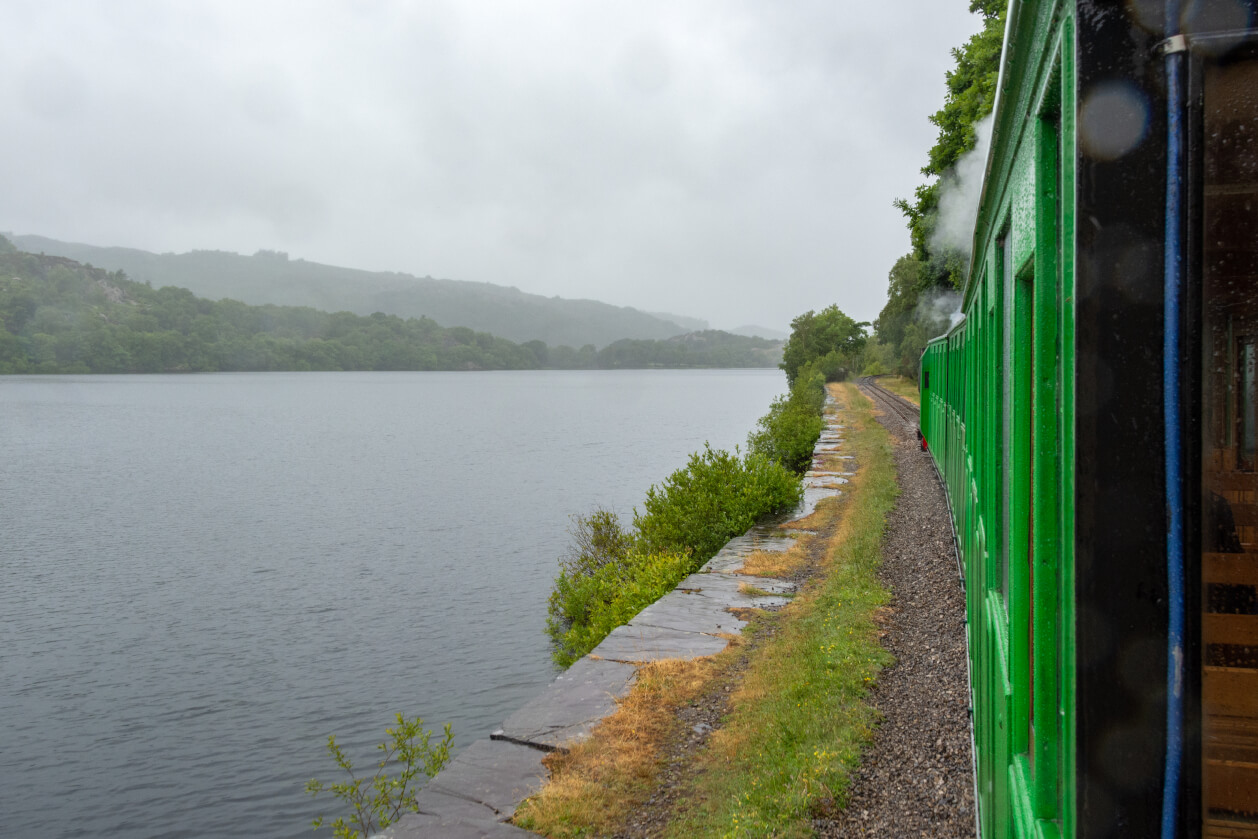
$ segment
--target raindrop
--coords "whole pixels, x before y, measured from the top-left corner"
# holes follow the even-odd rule
[[[1081,142],[1086,153],[1101,160],[1114,160],[1133,150],[1147,136],[1149,125],[1149,104],[1144,93],[1128,82],[1113,81],[1100,83],[1087,93],[1080,113],[1079,132]]]

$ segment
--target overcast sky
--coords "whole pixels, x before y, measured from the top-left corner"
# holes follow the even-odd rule
[[[911,194],[936,133],[926,116],[941,106],[951,50],[981,26],[964,0],[614,0],[224,2],[5,0],[0,6],[0,113],[0,230],[157,251],[275,249],[316,262],[510,285],[539,294],[581,297],[704,318],[719,328],[751,323],[784,330],[796,314],[833,303],[859,319],[873,319],[885,301],[887,271],[910,246],[902,218],[890,202]]]

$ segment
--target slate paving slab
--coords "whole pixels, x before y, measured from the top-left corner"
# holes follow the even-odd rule
[[[640,663],[673,658],[690,660],[694,658],[713,655],[723,650],[728,642],[724,639],[713,635],[649,626],[635,626],[631,624],[615,628],[589,655],[615,661]]]
[[[532,832],[492,820],[467,820],[417,814],[408,814],[381,833],[373,834],[372,839],[517,839],[536,836]]]
[[[727,607],[752,608],[752,601],[763,598],[754,598],[742,593],[743,585],[780,595],[793,593],[797,588],[794,584],[785,580],[738,574],[705,573],[701,571],[685,578],[678,584],[677,589],[700,592],[712,597],[719,598]]]
[[[548,773],[541,763],[546,754],[542,750],[503,741],[478,740],[461,752],[418,793],[417,800],[419,813],[443,818],[471,820],[484,819],[504,820],[510,817],[518,803],[541,788]]]
[[[747,624],[729,612],[728,598],[721,597],[717,598],[702,592],[688,592],[675,589],[644,609],[630,622],[630,626],[647,626],[710,634],[732,634],[743,629]]]
[[[555,749],[587,738],[591,729],[616,708],[616,699],[627,694],[636,674],[634,665],[614,661],[594,660],[587,657],[579,660],[557,678],[539,695],[508,717],[499,731],[494,732],[491,738]]]

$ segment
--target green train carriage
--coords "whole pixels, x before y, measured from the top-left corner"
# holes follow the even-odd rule
[[[947,489],[966,581],[980,833],[987,837],[1258,837],[1258,32],[1255,0],[1202,0],[1192,3],[1094,2],[1012,2],[1009,10],[991,147],[960,320],[923,352],[921,431]]]

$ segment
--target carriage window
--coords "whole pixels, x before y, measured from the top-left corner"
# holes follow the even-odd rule
[[[1258,471],[1258,346],[1258,96],[1258,59],[1205,67],[1203,91],[1202,275],[1202,448],[1200,602],[1202,711],[1203,836],[1258,836]]]

